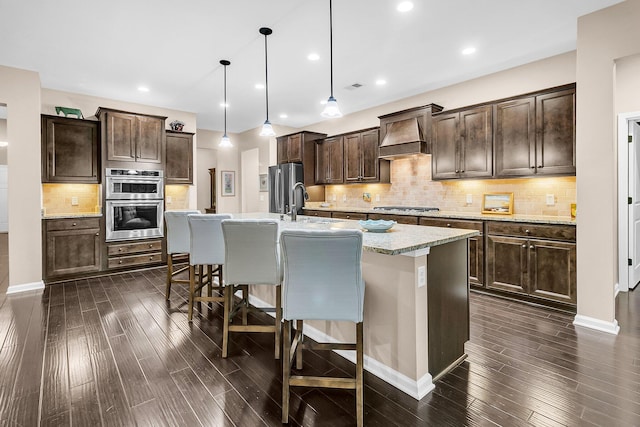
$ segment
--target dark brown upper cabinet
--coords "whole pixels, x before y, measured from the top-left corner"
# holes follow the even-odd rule
[[[541,93],[500,102],[494,105],[495,159],[495,177],[505,177],[543,175],[576,175],[575,158],[575,86],[574,84]]]
[[[371,182],[379,182],[386,183],[390,182],[390,168],[388,160],[380,159],[378,155],[379,151],[379,128],[374,128],[344,135],[344,179],[345,183]]]
[[[344,161],[343,154],[344,140],[343,136],[338,136],[316,141],[316,184],[340,184],[344,183]]]
[[[326,134],[304,131],[293,134],[277,137],[277,164],[290,163],[303,163],[304,185],[309,186],[316,184],[316,174],[315,169],[316,165],[316,161],[315,157],[316,153],[315,141],[326,138]]]
[[[66,118],[55,116],[41,115],[42,166],[41,179],[43,183],[100,183],[99,162],[99,122],[88,120]]]
[[[491,177],[493,172],[492,115],[491,105],[485,105],[462,110],[436,114],[432,120],[432,179],[437,180],[484,177]]]
[[[167,184],[193,184],[193,133],[183,132],[179,132],[168,130],[166,132],[166,160],[165,175]]]
[[[165,137],[165,123],[166,117],[139,114],[100,107],[96,113],[102,124],[102,140],[104,156],[107,167],[160,168],[163,161],[163,157]]]

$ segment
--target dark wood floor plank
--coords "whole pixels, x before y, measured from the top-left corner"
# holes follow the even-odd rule
[[[64,304],[64,284],[55,284],[50,286],[49,305],[52,306],[60,305]]]
[[[105,301],[96,304],[98,312],[100,316],[101,322],[107,337],[112,337],[124,334],[124,332],[114,311],[114,309],[110,301]]]
[[[80,307],[82,311],[90,310],[96,308],[95,303],[94,297],[89,280],[82,280],[76,281],[77,290]],[[98,294],[100,295],[101,286],[96,286]],[[104,294],[104,291],[101,292]]]
[[[97,394],[96,384],[92,381],[70,388],[71,408],[71,418],[73,426],[99,426],[103,424],[100,416],[100,409]]]
[[[110,350],[105,350],[91,353],[92,363],[96,378],[96,386],[100,408],[100,413],[104,426],[123,426],[134,425],[134,420],[132,416],[114,359]]]
[[[42,417],[47,418],[70,410],[68,368],[66,340],[57,340],[46,344],[43,373]]]
[[[67,331],[67,347],[69,378],[69,386],[73,388],[86,383],[94,381],[94,375],[86,336],[84,328],[76,328]]]
[[[233,424],[216,402],[214,398],[199,378],[189,367],[180,371],[171,373],[171,376],[185,398],[189,403],[202,425],[214,427],[221,426],[233,426]]]
[[[116,365],[120,374],[122,384],[130,406],[135,406],[150,400],[154,397],[149,384],[134,353],[128,340],[125,335],[117,335],[119,336],[110,337],[109,341],[111,345]]]
[[[84,322],[85,334],[87,341],[87,345],[90,353],[102,352],[110,349],[108,340],[102,325],[99,314],[97,309],[93,310],[89,310],[82,313]]]
[[[67,412],[60,413],[47,418],[43,418],[40,424],[41,427],[51,426],[52,427],[68,426],[72,424],[71,423],[70,412],[66,411]]]
[[[66,329],[71,329],[81,327],[83,326],[83,321],[80,304],[77,293],[74,295],[65,295],[65,321]]]
[[[156,399],[144,403],[135,407],[131,410],[137,426],[144,427],[169,426],[169,423],[162,413],[162,409]]]
[[[215,399],[217,404],[223,409],[226,414],[236,426],[251,427],[265,426],[267,425],[234,388],[232,390],[217,396]]]
[[[151,357],[140,361],[142,368],[152,387],[152,394],[157,401],[163,415],[167,420],[170,425],[189,426],[200,425],[200,422],[177,385],[158,357]]]
[[[94,307],[87,307],[87,311],[92,309],[95,308],[95,303],[105,301],[108,299],[103,287],[103,285],[100,278],[92,278],[86,280],[87,287],[90,291],[91,295],[93,299]],[[83,311],[85,311],[84,306],[83,307]],[[82,299],[81,301],[81,307],[82,305]]]

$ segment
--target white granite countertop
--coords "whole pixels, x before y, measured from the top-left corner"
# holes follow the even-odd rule
[[[285,220],[279,222],[281,229],[359,229],[363,231],[363,251],[373,252],[390,255],[398,255],[471,237],[479,235],[479,231],[451,228],[435,227],[399,224],[395,224],[390,230],[380,233],[370,232],[363,230],[358,221],[315,217],[299,215],[296,222],[291,221],[289,217],[285,215]],[[233,214],[233,218],[243,219],[248,218],[261,218],[280,219],[280,215],[272,213],[240,213]]]
[[[83,218],[102,217],[102,213],[70,213],[68,214],[46,214],[42,216],[42,219],[66,219],[79,218]]]
[[[393,210],[374,210],[373,208],[323,207],[306,207],[305,210],[311,210],[333,212],[348,212],[367,213],[388,214],[440,218],[450,218],[474,220],[495,221],[520,222],[547,224],[570,225],[577,225],[576,220],[566,216],[554,216],[532,215],[515,214],[511,215],[485,214],[470,212],[459,212],[433,211],[425,212]]]

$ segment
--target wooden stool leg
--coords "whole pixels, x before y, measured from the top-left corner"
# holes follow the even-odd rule
[[[224,295],[224,301],[223,308],[224,312],[223,329],[223,334],[222,357],[227,359],[228,351],[229,322],[230,321],[229,316],[231,308],[231,300],[233,297],[233,286],[226,286],[223,291]]]
[[[243,301],[242,312],[242,319],[243,325],[247,325],[248,323],[247,313],[248,311],[247,309],[248,301],[249,285],[243,285],[241,286],[242,290],[242,297]]]
[[[165,294],[166,296],[166,300],[169,300],[170,296],[171,285],[173,273],[173,258],[172,254],[168,254],[167,259],[167,277],[166,290]]]
[[[357,427],[362,427],[364,424],[364,398],[363,375],[363,322],[356,323],[356,333],[357,337],[356,346],[356,401],[357,423]]]
[[[303,369],[302,346],[303,348],[303,320],[296,320],[296,336],[298,331],[300,334],[300,338],[296,350],[296,369],[300,370]]]
[[[193,309],[193,302],[195,290],[195,266],[190,265],[189,270],[189,298],[188,317],[188,321],[192,323]]]
[[[275,359],[280,359],[281,347],[281,334],[282,328],[281,321],[282,317],[281,300],[281,285],[277,285],[276,288],[275,326]]]
[[[208,265],[207,270],[208,290],[207,296],[212,298],[213,279],[212,281],[213,276],[213,272],[212,271],[214,267],[213,265]],[[211,305],[211,302],[208,304]]]
[[[291,338],[291,320],[284,320],[283,345],[282,368],[283,372],[282,395],[282,423],[289,423],[289,400],[290,392],[289,388],[290,368]]]

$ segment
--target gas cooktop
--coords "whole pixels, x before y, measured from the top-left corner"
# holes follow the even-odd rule
[[[384,211],[391,210],[395,210],[407,212],[410,211],[420,212],[435,211],[439,211],[439,208],[435,207],[422,207],[400,206],[378,206],[373,208],[375,210],[380,210]]]

